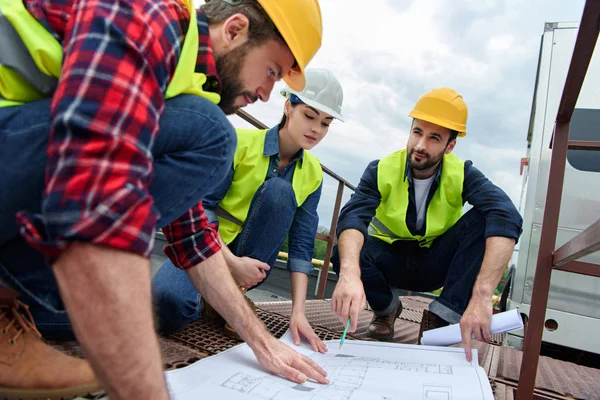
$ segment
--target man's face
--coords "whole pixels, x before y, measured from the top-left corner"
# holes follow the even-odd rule
[[[430,169],[434,170],[442,159],[443,155],[451,152],[456,142],[453,139],[449,144],[450,130],[435,124],[421,120],[415,119],[413,122],[407,145],[407,152],[410,166],[415,170],[420,171],[424,171]]]
[[[280,40],[269,40],[263,44],[256,46],[245,43],[221,56],[216,58],[216,67],[222,82],[221,100],[219,105],[226,114],[233,114],[241,108],[258,100],[268,101],[275,82],[288,74],[294,63],[294,57],[285,43]]]

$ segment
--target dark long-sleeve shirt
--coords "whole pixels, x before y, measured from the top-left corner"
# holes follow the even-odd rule
[[[465,161],[464,166],[464,177],[462,194],[463,204],[467,202],[486,219],[485,237],[501,236],[515,239],[517,241],[522,231],[522,218],[506,193],[486,178],[484,174],[475,167],[471,161]],[[369,163],[363,174],[355,192],[343,208],[341,212],[337,230],[338,237],[345,229],[356,229],[363,233],[366,239],[368,232],[368,226],[374,216],[381,200],[381,196],[378,189],[377,174],[379,159]],[[407,165],[405,179],[409,179],[409,204],[406,219],[407,226],[410,232],[415,235],[424,235],[426,228],[425,222],[419,231],[416,227],[417,213],[413,181],[411,170]],[[440,183],[442,163],[436,172],[427,198],[426,207],[428,206]]]

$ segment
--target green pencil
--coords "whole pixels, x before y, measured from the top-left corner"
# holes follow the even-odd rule
[[[351,322],[350,317],[349,317],[346,325],[341,338],[340,342],[339,349],[341,349],[343,344],[348,330]]]

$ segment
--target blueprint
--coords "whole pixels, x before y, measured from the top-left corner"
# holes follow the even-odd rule
[[[203,359],[185,368],[165,372],[172,400],[185,400],[202,398],[264,400],[285,400],[289,399],[360,400],[364,399],[387,400],[413,399],[418,400],[452,400],[473,399],[494,400],[486,372],[477,364],[477,350],[473,350],[473,362],[467,363],[463,349],[350,340],[346,341],[342,349],[338,350],[339,341],[334,340],[326,341],[329,352],[322,354],[312,351],[306,342],[297,347],[293,343],[288,331],[281,341],[311,358],[328,372],[329,386],[310,381],[300,385],[266,372],[258,363],[251,350],[245,343],[217,355]]]

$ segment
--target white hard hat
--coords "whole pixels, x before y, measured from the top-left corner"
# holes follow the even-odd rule
[[[341,113],[341,109],[343,100],[343,91],[340,84],[331,71],[326,69],[310,68],[305,69],[306,83],[305,88],[301,91],[294,91],[288,85],[279,93],[288,99],[291,94],[298,96],[302,102],[328,114],[341,121],[344,121]]]

